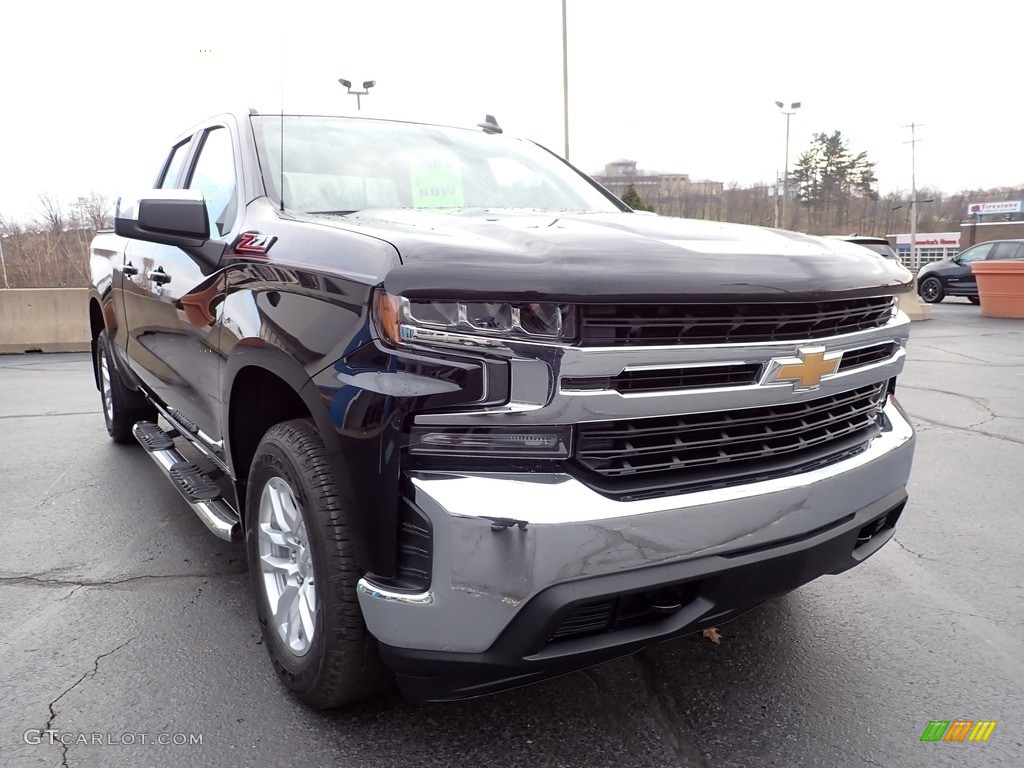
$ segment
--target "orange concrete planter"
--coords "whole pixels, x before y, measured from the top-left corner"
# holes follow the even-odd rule
[[[981,315],[989,317],[1016,318],[1024,318],[1024,261],[977,261],[972,263],[972,272],[977,278],[981,307]]]

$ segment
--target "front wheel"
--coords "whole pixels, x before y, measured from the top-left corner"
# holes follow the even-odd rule
[[[926,303],[938,303],[942,301],[945,295],[944,289],[940,280],[935,277],[928,277],[922,281],[919,287],[919,295]]]
[[[379,658],[376,641],[366,628],[356,595],[356,585],[362,574],[354,557],[345,513],[324,444],[310,420],[293,420],[273,426],[259,443],[249,474],[246,503],[246,535],[249,566],[255,590],[258,619],[271,661],[281,681],[309,706],[324,709],[355,702],[378,693],[386,686],[389,676]]]

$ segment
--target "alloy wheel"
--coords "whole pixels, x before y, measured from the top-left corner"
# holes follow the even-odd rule
[[[103,412],[108,424],[112,423],[114,415],[113,410],[113,390],[110,371],[106,354],[101,350],[99,354],[99,362],[101,382],[101,391]]]
[[[938,280],[930,278],[925,280],[921,287],[921,297],[927,302],[933,302],[937,301],[941,293],[941,286]]]
[[[269,621],[281,640],[295,656],[304,656],[309,650],[316,631],[317,608],[316,589],[312,554],[300,505],[292,488],[284,478],[274,476],[265,484],[259,502],[258,538],[260,567],[270,613]]]

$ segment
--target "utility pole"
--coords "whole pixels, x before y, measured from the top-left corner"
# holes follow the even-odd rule
[[[562,0],[561,6],[562,20],[562,47],[563,69],[563,90],[564,130],[564,160],[569,161],[569,117],[568,94],[567,31],[566,0]]]
[[[916,138],[916,128],[925,125],[913,123],[902,126],[904,128],[910,128],[912,137],[910,141],[902,143],[911,145],[912,153],[911,231],[910,256],[910,268],[916,270],[919,266],[917,258],[916,234],[917,224],[917,206],[916,183],[916,143],[921,140]]]

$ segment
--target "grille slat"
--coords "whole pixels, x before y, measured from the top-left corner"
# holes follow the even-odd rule
[[[719,484],[741,480],[753,472],[770,475],[774,470],[790,469],[794,462],[819,462],[831,452],[837,456],[849,454],[853,443],[864,443],[879,432],[878,416],[886,394],[885,382],[806,402],[740,410],[729,413],[713,413],[584,424],[578,426],[575,459],[581,466],[611,481],[655,477],[660,485],[668,481],[678,485],[708,481],[707,470],[716,470],[715,481]]]
[[[860,367],[887,360],[896,353],[899,345],[895,342],[890,342],[883,344],[844,352],[838,371],[841,372],[855,368]]]
[[[673,391],[677,390],[750,385],[757,381],[762,368],[760,362],[683,368],[626,371],[615,376],[565,378],[562,383],[562,389],[568,391],[588,391],[613,390],[623,393]]]
[[[825,338],[884,326],[893,317],[895,299],[889,296],[816,302],[780,303],[645,305],[600,305],[586,304],[580,306],[580,338],[582,346],[615,346],[744,343]]]
[[[799,417],[805,418],[820,409],[836,408],[857,403],[862,399],[864,390],[876,391],[878,385],[807,402],[723,412],[701,413],[675,417],[660,417],[644,419],[604,422],[593,422],[580,425],[580,433],[588,438],[655,435],[660,434],[677,434],[683,429],[705,429],[720,430],[730,426],[759,425],[791,415],[794,409],[799,409]]]

